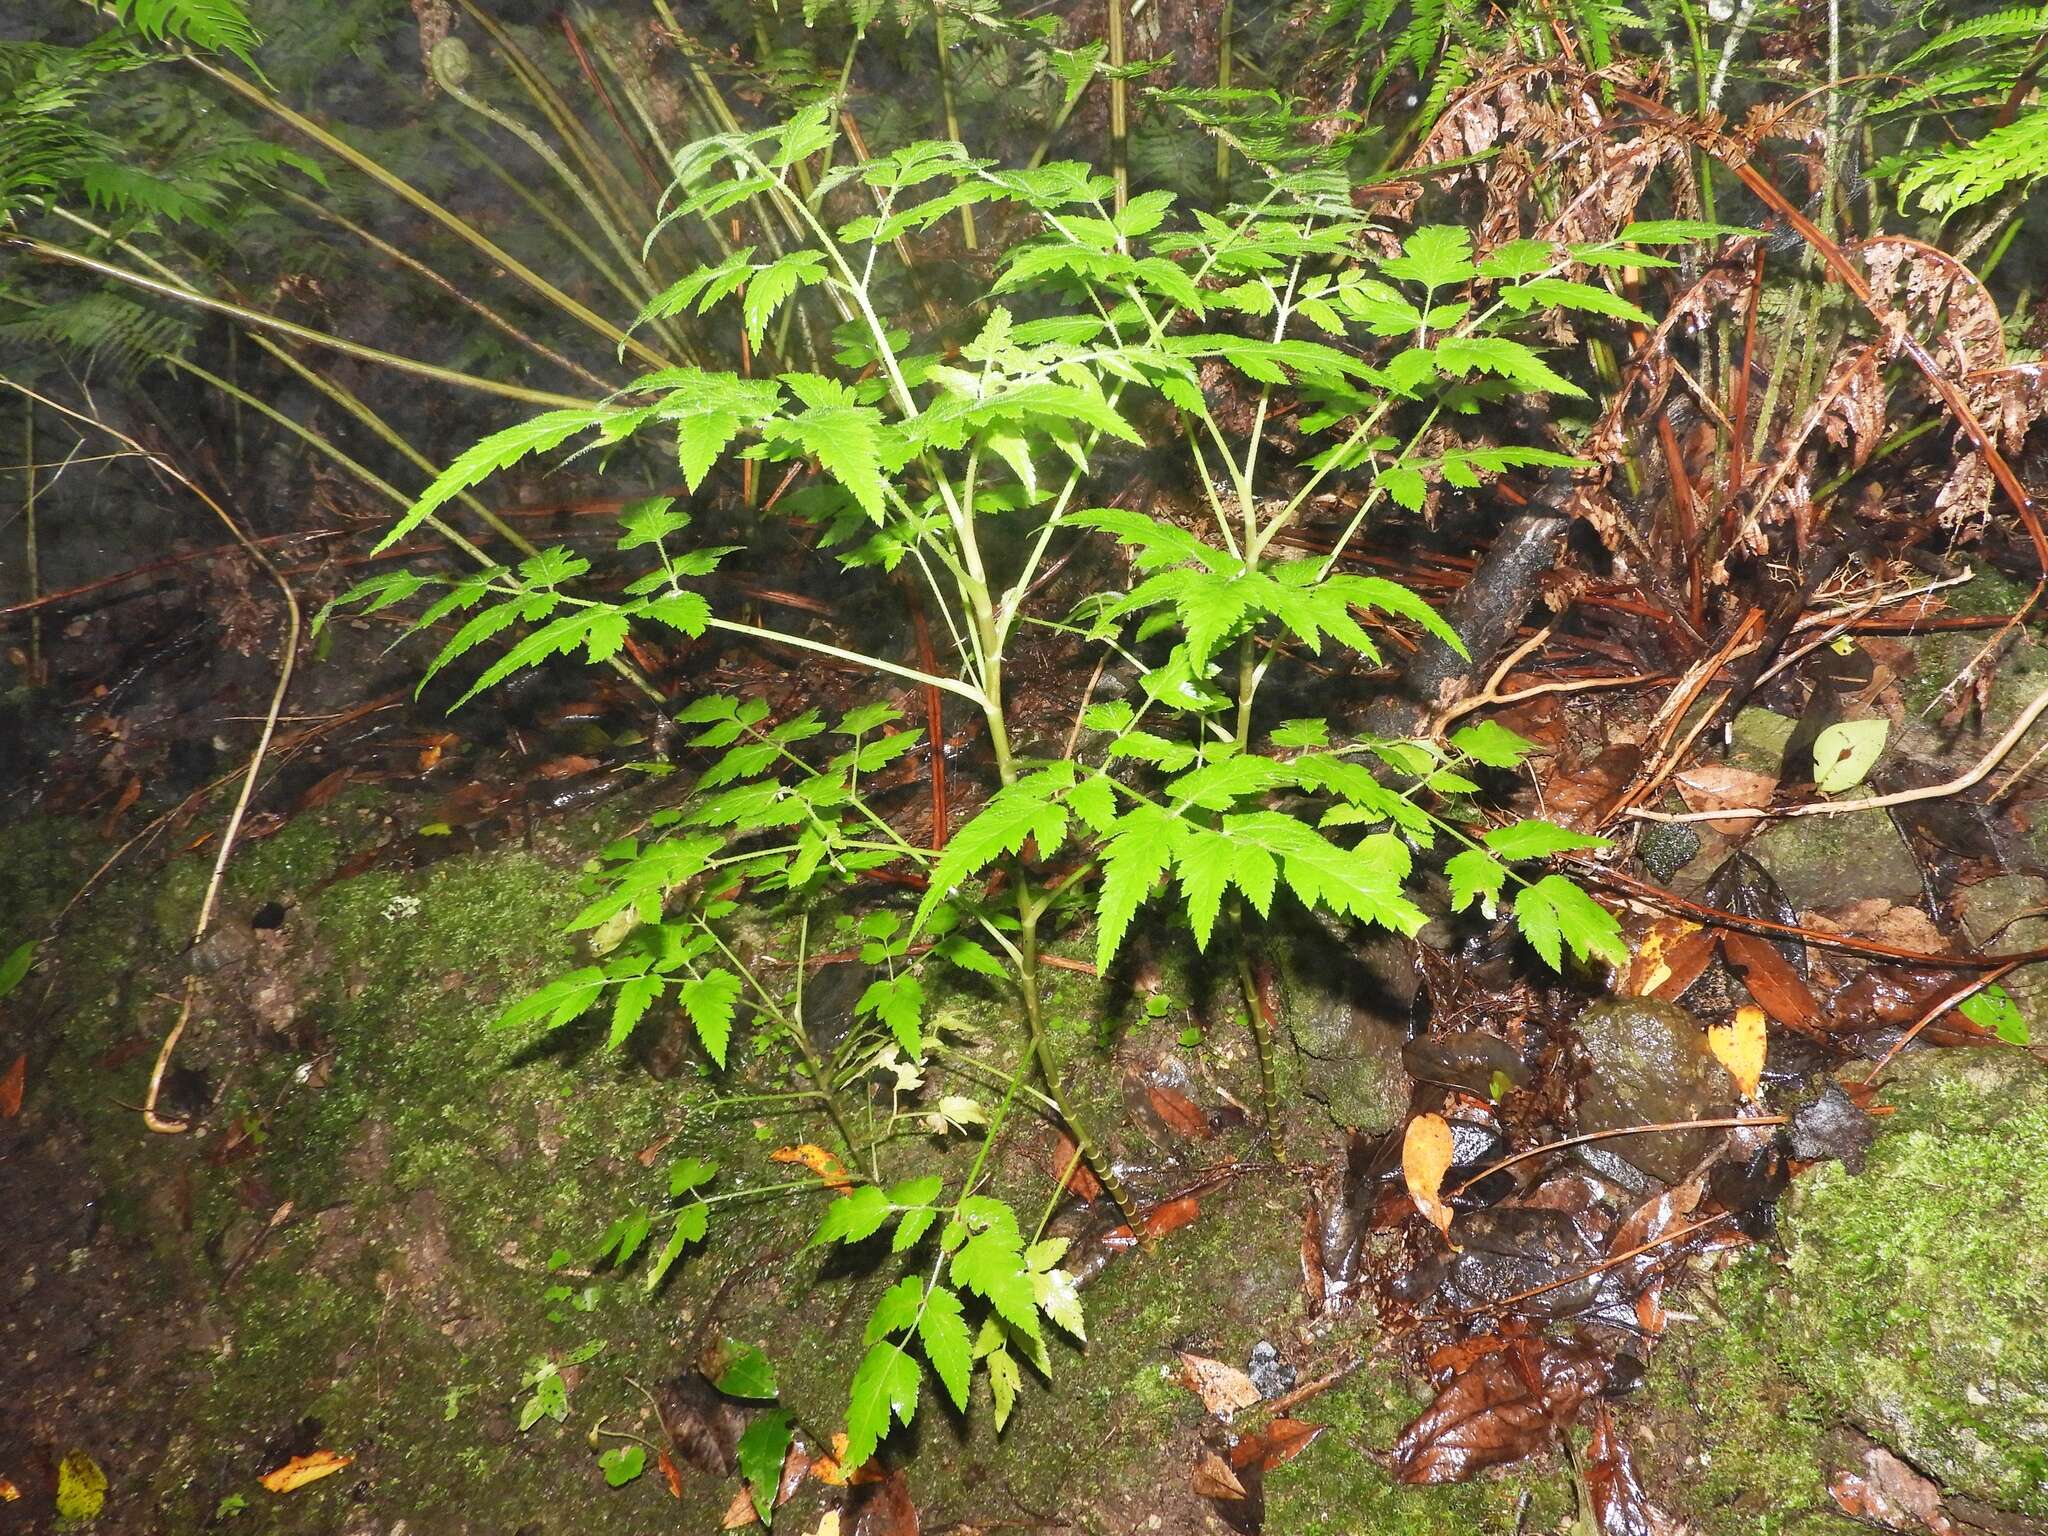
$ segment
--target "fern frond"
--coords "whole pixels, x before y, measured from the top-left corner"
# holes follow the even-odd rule
[[[1935,212],[1952,212],[1987,201],[2012,186],[2034,182],[2048,175],[2048,106],[2038,107],[1969,143],[1945,148],[1916,163],[1901,180],[1901,198],[1918,196],[1921,206]]]
[[[204,51],[229,53],[254,67],[251,52],[261,39],[240,0],[114,0],[115,15],[122,25],[154,41],[176,41]]]
[[[33,307],[23,318],[0,326],[0,339],[66,352],[119,383],[129,382],[155,360],[184,351],[194,335],[189,321],[179,312],[147,308],[121,295],[97,290],[65,301]]]

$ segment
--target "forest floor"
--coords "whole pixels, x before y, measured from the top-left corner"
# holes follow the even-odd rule
[[[888,1444],[887,1471],[852,1485],[794,1457],[777,1529],[846,1531],[1537,1532],[1636,1517],[1643,1532],[2048,1531],[2048,1066],[1939,1005],[1959,977],[1808,943],[1702,960],[1685,1004],[1708,1012],[1744,983],[1775,1015],[1816,1005],[1832,1029],[1775,1032],[1758,1097],[1792,1132],[1701,1130],[1583,1149],[1457,1220],[1463,1248],[1446,1255],[1400,1190],[1399,1127],[1419,1105],[1461,1105],[1489,1161],[1560,1092],[1586,1128],[1733,1116],[1737,1099],[1690,1013],[1627,982],[1573,1004],[1582,1056],[1522,1052],[1516,1009],[1557,1008],[1467,955],[1418,1030],[1414,953],[1303,924],[1258,963],[1277,1003],[1282,1124],[1267,1138],[1238,991],[1164,933],[1145,933],[1113,977],[1092,976],[1085,931],[1059,939],[1058,1041],[1074,1091],[1110,1139],[1145,1212],[1135,1239],[1076,1177],[1050,1125],[994,1173],[996,1190],[1025,1212],[1052,1202],[1087,1304],[1087,1345],[1057,1344],[999,1440],[983,1400],[962,1417],[935,1407]],[[750,1519],[733,1452],[753,1407],[708,1385],[734,1344],[764,1348],[811,1456],[828,1451],[876,1282],[865,1258],[806,1247],[828,1185],[760,1210],[746,1237],[694,1252],[654,1291],[587,1258],[612,1222],[662,1195],[679,1154],[717,1156],[735,1180],[790,1178],[792,1130],[773,1105],[720,1099],[677,1022],[609,1053],[595,1023],[540,1036],[485,1027],[503,1003],[577,959],[562,931],[587,860],[674,792],[612,767],[638,738],[571,694],[453,735],[437,713],[390,701],[362,636],[322,669],[327,727],[288,737],[205,944],[184,953],[214,853],[207,816],[163,815],[150,845],[103,869],[150,808],[112,786],[0,827],[0,935],[50,935],[0,1012],[0,1166],[6,1233],[0,1316],[0,1530],[45,1530],[100,1477],[93,1530],[403,1533],[705,1530]],[[1934,821],[1890,811],[1700,828],[1636,851],[1656,890],[1921,953],[2048,946],[2048,841],[2020,802]],[[1864,638],[1866,696],[1892,719],[1891,753],[1930,780],[1972,764],[2041,687],[2048,645],[2023,637],[1976,708],[1943,724],[1935,704],[1985,632]],[[1612,790],[1631,717],[1602,696],[1552,692],[1503,718],[1542,746],[1549,815]],[[1682,790],[1687,804],[1727,805],[1777,776],[1799,702],[1762,694]],[[1533,1290],[1550,1297],[1467,1359],[1417,1348],[1430,1317]],[[152,1135],[136,1109],[189,967],[200,999],[158,1106],[191,1131]],[[812,1031],[843,1031],[867,973],[844,957],[812,970]],[[150,692],[103,697],[86,727],[105,741],[177,711],[160,673]],[[1008,1026],[992,996],[962,985],[933,1006],[965,1043]],[[230,769],[189,732],[152,804]],[[2019,591],[1988,575],[1944,595],[1951,617],[2010,612]],[[2048,969],[2003,976],[2021,1015],[2047,1017]],[[611,1487],[594,1449],[641,1443],[646,1473]],[[285,1493],[261,1481],[303,1455],[347,1464]],[[61,763],[66,744],[22,731],[26,783]],[[1680,945],[1691,935],[1645,903],[1630,931]],[[792,933],[761,929],[757,953],[791,955]],[[1872,1073],[1924,1014],[1924,1040]]]

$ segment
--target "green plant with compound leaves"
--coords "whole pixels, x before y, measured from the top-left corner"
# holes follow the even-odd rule
[[[805,304],[834,339],[837,371],[754,378],[700,369],[660,369],[611,397],[542,414],[466,451],[386,537],[394,543],[451,497],[532,455],[653,433],[670,441],[692,494],[723,460],[816,464],[817,483],[783,504],[816,521],[846,569],[909,572],[943,620],[954,664],[934,671],[721,614],[705,589],[732,548],[692,546],[690,510],[663,496],[627,508],[617,544],[646,567],[615,599],[578,590],[587,562],[563,549],[470,576],[384,575],[341,600],[369,610],[429,597],[415,627],[458,626],[428,667],[430,676],[516,633],[474,677],[465,700],[552,656],[612,657],[637,623],[697,637],[719,629],[869,668],[881,686],[936,688],[971,705],[995,769],[993,793],[940,849],[911,844],[869,798],[874,775],[920,744],[887,697],[832,719],[812,709],[778,720],[763,700],[710,694],[677,712],[691,751],[710,756],[688,799],[608,849],[574,929],[599,936],[602,954],[506,1010],[505,1025],[557,1027],[600,1007],[618,1047],[655,1008],[681,1008],[714,1068],[733,1064],[740,1021],[784,1043],[839,1144],[847,1187],[827,1205],[815,1244],[857,1244],[884,1233],[901,1275],[876,1304],[848,1401],[849,1460],[857,1464],[915,1411],[925,1373],[962,1409],[975,1373],[987,1375],[999,1424],[1015,1403],[1024,1363],[1049,1373],[1048,1327],[1082,1338],[1085,1320],[1061,1251],[984,1190],[989,1156],[1020,1107],[1040,1104],[1062,1121],[1115,1200],[1129,1207],[1097,1139],[1070,1108],[1047,1029],[1046,940],[1092,924],[1096,967],[1112,966],[1141,907],[1161,907],[1205,950],[1234,949],[1285,900],[1412,935],[1425,919],[1408,888],[1418,860],[1447,854],[1455,906],[1502,904],[1548,964],[1625,957],[1614,918],[1542,859],[1600,842],[1540,821],[1488,825],[1484,775],[1517,766],[1530,745],[1490,722],[1437,741],[1346,736],[1324,719],[1271,720],[1260,699],[1272,675],[1308,656],[1378,657],[1365,623],[1407,622],[1458,645],[1457,636],[1406,587],[1340,569],[1343,551],[1372,513],[1519,466],[1570,464],[1553,449],[1464,443],[1454,427],[1506,393],[1579,394],[1530,338],[1555,311],[1641,319],[1599,275],[1657,257],[1625,246],[1471,248],[1465,230],[1423,226],[1381,254],[1329,171],[1272,169],[1257,202],[1175,221],[1169,196],[1144,194],[1116,214],[1109,182],[1072,163],[1009,171],[939,141],[837,166],[801,190],[795,168],[838,146],[822,110],[774,129],[705,139],[678,153],[664,218],[712,217],[765,203],[809,241],[776,257],[743,248],[664,291],[641,319],[735,304],[756,341],[786,305]],[[856,1004],[863,1026],[830,1055],[806,1031],[801,979],[785,987],[748,961],[733,931],[748,902],[805,913],[880,871],[923,887],[912,913],[874,912],[862,924],[863,957],[883,972]],[[1018,228],[958,352],[914,351],[876,299],[899,239],[969,207],[1003,207]],[[1132,696],[1087,707],[1070,756],[1020,741],[1007,663],[1039,626],[1081,635],[1131,668]],[[650,1286],[733,1207],[787,1188],[719,1190],[715,1165],[692,1157],[672,1170],[670,1205],[625,1217],[604,1244],[615,1263],[647,1250]],[[935,972],[963,971],[1007,989],[1015,1033],[981,1042],[1004,1096],[996,1107],[933,1089],[958,1052],[927,1005]],[[1100,503],[1118,453],[1177,435],[1191,458],[1209,518],[1200,528]],[[1055,620],[1031,612],[1030,592],[1048,560],[1077,540],[1115,547],[1136,579]],[[1334,551],[1303,559],[1280,542],[1313,495],[1342,476],[1365,484],[1361,507]],[[906,1132],[980,1139],[971,1168],[956,1184],[901,1156]],[[1317,450],[1290,457],[1271,441],[1283,407]],[[1224,375],[1253,403],[1227,426],[1215,398]],[[1274,1114],[1270,1044],[1252,1007],[1268,1117]],[[898,1091],[884,1116],[861,1088],[879,1071]]]

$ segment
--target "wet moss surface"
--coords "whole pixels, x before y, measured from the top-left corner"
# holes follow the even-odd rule
[[[15,1134],[44,1160],[53,1209],[82,1181],[97,1192],[95,1224],[40,1223],[4,1345],[47,1339],[16,1394],[27,1410],[0,1438],[12,1466],[77,1445],[100,1457],[113,1485],[99,1528],[350,1533],[715,1529],[738,1482],[684,1467],[679,1503],[656,1474],[610,1489],[588,1441],[593,1428],[661,1440],[650,1399],[724,1337],[761,1345],[779,1363],[783,1402],[813,1445],[838,1429],[868,1307],[897,1272],[887,1253],[806,1250],[824,1193],[732,1210],[657,1292],[586,1262],[600,1232],[631,1209],[664,1206],[666,1167],[688,1152],[721,1158],[721,1192],[791,1177],[768,1153],[811,1132],[772,1103],[722,1103],[689,1044],[651,1038],[611,1053],[594,1023],[542,1035],[487,1027],[504,1002],[579,958],[559,929],[609,821],[554,826],[521,843],[336,878],[354,850],[395,834],[388,804],[358,791],[250,846],[227,882],[220,940],[201,957],[200,1005],[179,1059],[200,1080],[201,1132],[151,1137],[132,1113],[183,974],[182,948],[210,865],[201,855],[112,873],[72,911],[8,1016],[4,1044],[32,1037],[33,1089]],[[1148,1201],[1193,1190],[1198,1220],[1113,1262],[1086,1292],[1088,1343],[1058,1341],[999,1438],[982,1379],[964,1417],[927,1391],[912,1429],[893,1440],[927,1527],[1021,1521],[1098,1532],[1221,1530],[1188,1474],[1221,1433],[1177,1376],[1177,1349],[1242,1365],[1264,1344],[1303,1378],[1355,1354],[1367,1363],[1300,1410],[1322,1435],[1265,1479],[1266,1529],[1314,1535],[1562,1530],[1580,1494],[1562,1453],[1450,1490],[1400,1487],[1389,1451],[1426,1394],[1366,1315],[1309,1317],[1298,1259],[1307,1191],[1300,1164],[1271,1167],[1252,1132],[1258,1077],[1236,987],[1204,988],[1197,958],[1162,941],[1130,977],[1056,977],[1053,1038],[1080,1106],[1145,1176]],[[2009,1256],[2044,1219],[2038,1169],[2048,1162],[2037,1087],[1959,1069],[1958,1079],[1909,1076],[1868,1175],[1811,1177],[1787,1215],[1788,1259],[1758,1251],[1716,1282],[1657,1352],[1647,1392],[1619,1409],[1665,1506],[1711,1536],[1846,1530],[1824,1491],[1846,1425],[1945,1467],[1956,1488],[2015,1511],[2037,1506],[2041,1276]],[[1397,1065],[1369,1016],[1304,1020],[1291,1002],[1277,1064],[1295,1153],[1325,1155],[1339,1120],[1394,1103]],[[7,829],[0,913],[16,932],[44,927],[107,853],[94,827],[52,823]],[[974,984],[934,999],[959,1048],[1015,1033],[1005,1004]],[[1048,1192],[1049,1127],[995,1167],[994,1190],[1035,1221]],[[567,1370],[569,1419],[517,1429],[527,1371],[598,1346]],[[284,1497],[255,1481],[290,1454],[323,1446],[354,1457],[348,1470]],[[1220,1107],[1206,1138],[1174,1133],[1150,1095],[1162,1087]],[[777,1526],[808,1531],[830,1493],[808,1481]],[[1345,1052],[1356,1086],[1342,1101],[1302,1092]],[[886,1145],[874,1172],[889,1178],[932,1156],[924,1141]],[[1968,1392],[1994,1393],[2010,1420],[1988,1432]],[[1951,1376],[1962,1397],[1905,1394],[1928,1372]],[[940,1157],[963,1173],[974,1143],[955,1137]],[[1053,1230],[1080,1235],[1092,1218],[1069,1209]]]

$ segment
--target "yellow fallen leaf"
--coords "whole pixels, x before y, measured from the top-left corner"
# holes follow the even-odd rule
[[[819,1480],[828,1486],[845,1486],[847,1481],[841,1458],[847,1453],[847,1437],[842,1433],[834,1433],[831,1450],[817,1455],[812,1462],[810,1470]]]
[[[833,1153],[815,1144],[805,1143],[790,1147],[777,1148],[769,1154],[771,1162],[799,1164],[810,1169],[826,1187],[838,1192],[850,1192],[852,1185],[843,1164]]]
[[[841,1530],[840,1512],[833,1510],[826,1512],[810,1536],[840,1536]]]
[[[73,1449],[59,1462],[56,1504],[57,1513],[66,1519],[89,1520],[98,1516],[104,1504],[108,1484],[106,1475],[91,1456],[83,1450]]]
[[[1746,1005],[1737,1009],[1733,1022],[1713,1025],[1708,1032],[1709,1047],[1716,1059],[1730,1072],[1743,1098],[1753,1098],[1757,1090],[1765,1060],[1767,1047],[1767,1021],[1763,1009]]]
[[[295,1456],[282,1466],[261,1477],[261,1486],[273,1493],[285,1493],[337,1472],[352,1464],[353,1458],[325,1449],[300,1456]]]
[[[1440,1198],[1443,1180],[1454,1156],[1454,1140],[1450,1124],[1438,1114],[1423,1114],[1411,1119],[1404,1134],[1402,1164],[1404,1182],[1418,1212],[1435,1225],[1454,1249],[1459,1245],[1449,1239],[1453,1210]]]
[[[0,1475],[0,1502],[12,1503],[19,1500],[22,1496],[18,1487],[8,1478]]]

